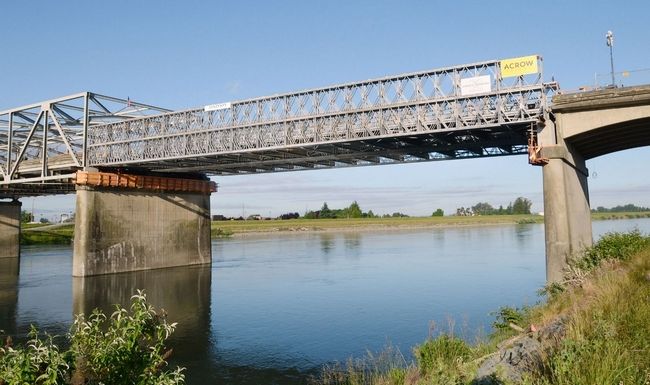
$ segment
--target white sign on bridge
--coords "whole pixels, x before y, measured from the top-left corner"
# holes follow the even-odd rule
[[[204,108],[204,111],[214,111],[219,110],[230,109],[232,105],[231,102],[225,102],[227,103],[222,103],[206,105]]]
[[[461,96],[466,96],[491,92],[491,80],[490,75],[485,75],[481,76],[478,76],[467,78],[460,79],[460,84]]]

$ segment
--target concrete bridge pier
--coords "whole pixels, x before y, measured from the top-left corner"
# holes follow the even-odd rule
[[[17,200],[6,202],[0,202],[0,258],[18,258],[20,254],[20,234],[21,202]]]
[[[159,189],[162,179],[167,187],[166,191],[153,191],[149,189],[121,188],[112,186],[133,184],[142,186],[152,183],[151,177],[135,177],[105,173],[112,176],[95,178],[101,182],[83,183],[83,178],[77,177],[77,191],[75,231],[73,261],[73,276],[80,277],[179,266],[211,264],[210,213],[210,187],[206,190],[205,186],[215,185],[211,182],[189,180],[190,184],[199,186],[199,191],[187,192],[187,180],[171,178],[154,178],[153,182]],[[186,191],[172,191],[174,186]],[[93,178],[85,178],[87,182]]]
[[[561,281],[563,277],[563,271],[567,266],[569,259],[593,243],[587,178],[589,174],[582,156],[561,140],[562,136],[557,130],[558,126],[551,122],[540,132],[540,143],[554,143],[542,145],[541,157],[548,161],[543,167],[543,185],[546,261],[546,277],[548,283]]]

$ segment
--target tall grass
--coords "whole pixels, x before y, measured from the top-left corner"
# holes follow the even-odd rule
[[[556,351],[549,355],[545,363],[545,370],[537,377],[528,378],[528,383],[533,384],[583,385],[602,384],[650,384],[650,277],[650,250],[647,249],[636,254],[626,263],[606,258],[580,286],[570,288],[559,298],[553,299],[554,302],[561,302],[569,316],[565,338]]]

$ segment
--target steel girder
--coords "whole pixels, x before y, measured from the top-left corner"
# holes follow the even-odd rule
[[[547,95],[554,90],[553,84],[544,84],[542,73],[503,79],[500,75],[498,60],[421,72],[222,104],[215,110],[195,109],[93,126],[88,129],[88,165],[98,167],[135,167],[159,171],[190,171],[217,174],[281,171],[296,169],[296,164],[318,164],[318,157],[295,155],[269,161],[278,153],[288,154],[289,150],[307,151],[353,144],[419,138],[426,147],[416,154],[395,149],[391,152],[378,146],[355,153],[357,157],[346,154],[328,155],[323,167],[366,164],[365,157],[403,162],[413,159],[426,160],[450,159],[466,157],[519,154],[526,143],[525,132],[529,125],[537,121],[547,107]],[[461,80],[479,76],[490,76],[490,92],[463,96]],[[452,138],[454,147],[434,145],[436,139]],[[499,142],[498,146],[489,146],[489,142]],[[482,135],[479,139],[472,132]]]

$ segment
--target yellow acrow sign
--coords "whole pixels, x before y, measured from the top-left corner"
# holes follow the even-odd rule
[[[508,59],[500,61],[501,78],[519,76],[523,75],[538,73],[538,64],[537,55],[530,55],[532,56],[527,56]]]

